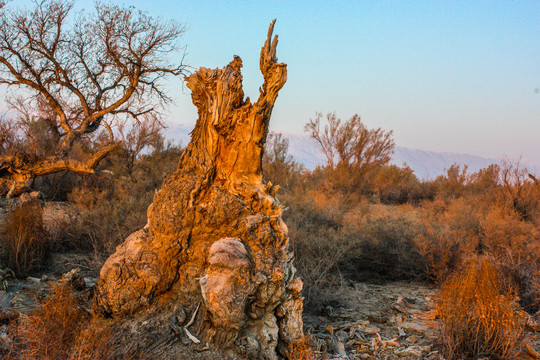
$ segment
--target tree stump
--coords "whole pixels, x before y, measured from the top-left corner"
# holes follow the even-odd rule
[[[145,228],[130,235],[103,266],[96,289],[96,305],[100,312],[116,318],[132,315],[150,307],[173,309],[177,306],[193,309],[195,304],[201,304],[195,323],[194,336],[238,356],[253,359],[278,359],[277,351],[285,356],[288,346],[302,338],[302,282],[296,273],[288,246],[289,241],[287,228],[281,217],[283,209],[275,197],[276,188],[262,181],[262,156],[271,113],[279,91],[286,82],[286,64],[276,62],[277,35],[271,39],[275,20],[269,27],[268,36],[260,55],[260,67],[264,80],[257,102],[252,104],[248,97],[245,101],[242,86],[241,59],[237,56],[223,69],[202,68],[186,78],[193,102],[198,109],[198,119],[189,144],[180,159],[177,170],[165,179],[162,189],[157,192],[148,210],[148,222]]]

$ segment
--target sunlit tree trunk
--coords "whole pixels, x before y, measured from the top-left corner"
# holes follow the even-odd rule
[[[194,312],[197,304],[201,304],[193,324],[193,334],[224,350],[249,359],[277,359],[278,350],[285,356],[287,347],[302,337],[302,284],[292,264],[287,228],[281,217],[283,209],[274,197],[275,187],[262,181],[261,162],[271,113],[279,91],[286,82],[286,64],[278,63],[276,56],[277,36],[272,39],[273,22],[260,55],[260,67],[264,80],[258,100],[254,103],[244,97],[242,88],[241,59],[237,57],[221,70],[201,68],[186,79],[199,117],[192,133],[192,139],[181,157],[177,171],[167,178],[148,210],[148,225],[130,236],[104,264],[96,291],[97,308],[103,313],[116,318],[141,313],[141,309],[153,309],[161,314],[171,308],[171,302]]]

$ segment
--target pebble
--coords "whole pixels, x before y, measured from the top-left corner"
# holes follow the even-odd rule
[[[405,343],[406,342],[410,344],[415,344],[418,340],[417,336],[413,335],[409,336],[409,337],[405,339]]]

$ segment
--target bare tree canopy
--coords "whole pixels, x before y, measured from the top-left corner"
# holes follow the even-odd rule
[[[57,134],[57,143],[47,159],[35,159],[43,170],[35,173],[33,164],[14,160],[15,154],[0,154],[0,181],[11,182],[9,196],[22,191],[35,176],[57,171],[68,170],[91,173],[99,161],[117,147],[112,126],[116,120],[153,115],[171,100],[163,88],[163,79],[168,75],[186,75],[182,57],[174,62],[169,59],[178,49],[178,40],[186,29],[178,24],[149,16],[145,13],[130,8],[97,2],[94,12],[73,14],[73,2],[64,0],[38,0],[32,10],[11,9],[9,5],[0,8],[0,83],[9,86],[10,92],[9,103],[27,119],[45,121],[51,131]],[[65,165],[76,160],[70,157],[73,146],[84,137],[101,128],[105,128],[109,135],[109,144],[104,145],[91,156],[95,161],[78,162],[76,167]],[[43,167],[43,160],[56,165]]]
[[[305,131],[319,146],[326,158],[326,166],[320,169],[325,175],[326,179],[322,183],[326,188],[340,189],[345,195],[347,200],[353,193],[360,193],[366,174],[372,170],[379,168],[389,162],[395,145],[392,136],[392,131],[385,131],[380,128],[374,129],[368,129],[362,122],[359,115],[355,115],[345,122],[336,117],[335,113],[329,113],[326,117],[326,124],[322,127],[321,122],[323,115],[317,112],[315,119],[311,119],[305,126]]]
[[[321,130],[321,125],[322,113],[317,113],[315,119],[311,119],[305,126],[306,133],[315,140],[323,152],[327,160],[327,165],[332,168],[339,164],[350,166],[362,171],[371,167],[385,165],[389,160],[394,148],[394,142],[392,138],[392,131],[385,131],[380,128],[374,129],[368,129],[362,122],[360,116],[354,115],[347,121],[343,122],[333,113],[327,114],[327,123]]]

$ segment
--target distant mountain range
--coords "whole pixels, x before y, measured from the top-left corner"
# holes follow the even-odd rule
[[[392,157],[391,163],[401,166],[405,164],[409,166],[414,172],[417,177],[421,179],[431,179],[444,173],[447,168],[454,164],[462,165],[467,164],[469,172],[475,172],[492,164],[500,161],[496,159],[488,158],[467,154],[428,151],[397,146]],[[311,170],[325,162],[325,157],[311,138],[304,134],[296,134],[282,133],[285,137],[289,139],[289,153],[297,161],[305,166],[306,168]],[[166,132],[166,137],[185,146],[190,142],[190,135],[189,135],[194,125],[178,124],[169,123]],[[528,170],[540,175],[540,168],[534,167]]]

